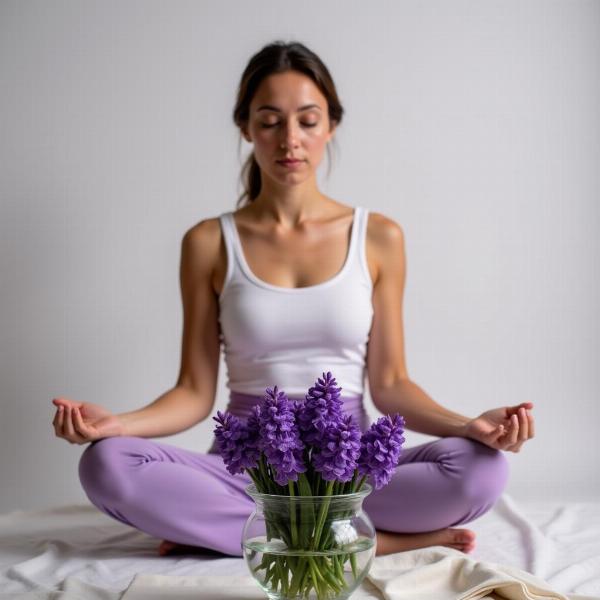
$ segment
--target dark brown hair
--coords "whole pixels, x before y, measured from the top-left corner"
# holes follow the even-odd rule
[[[249,119],[249,106],[254,95],[262,80],[272,74],[294,70],[308,76],[316,85],[327,100],[329,118],[331,126],[341,123],[344,110],[341,104],[332,78],[326,66],[316,54],[300,42],[290,42],[276,41],[265,46],[250,59],[242,75],[238,88],[236,103],[233,112],[234,123],[241,129],[247,126]],[[252,151],[242,168],[240,179],[244,189],[237,201],[236,208],[245,200],[246,205],[254,201],[261,189],[261,178],[260,169]],[[331,163],[330,148],[328,144],[327,149],[329,162],[328,175],[330,171]],[[240,130],[240,144],[242,135]]]

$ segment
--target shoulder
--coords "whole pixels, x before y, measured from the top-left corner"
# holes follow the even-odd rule
[[[368,211],[368,219],[367,234],[370,240],[378,246],[385,248],[396,245],[404,241],[404,231],[401,225],[394,220],[380,213]]]
[[[221,246],[221,230],[218,216],[202,220],[191,227],[183,234],[181,245],[182,262],[195,269],[207,273],[212,274],[217,264],[219,258]]]
[[[183,238],[189,241],[202,244],[203,243],[209,243],[219,239],[221,235],[219,217],[213,217],[211,218],[207,218],[200,221],[191,227],[184,233]]]
[[[383,270],[390,266],[401,264],[405,263],[405,237],[403,227],[397,222],[391,218],[380,213],[369,211],[368,215],[367,232],[367,242],[369,249],[374,257],[376,266],[377,278],[378,280]]]

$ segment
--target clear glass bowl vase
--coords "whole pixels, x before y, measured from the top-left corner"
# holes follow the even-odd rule
[[[376,533],[373,523],[362,507],[363,500],[372,490],[372,486],[365,483],[359,492],[327,496],[289,496],[260,493],[254,483],[246,486],[246,493],[255,501],[255,509],[246,522],[242,535],[242,547],[245,560],[251,573],[271,600],[339,600],[349,598],[367,574],[376,551]]]

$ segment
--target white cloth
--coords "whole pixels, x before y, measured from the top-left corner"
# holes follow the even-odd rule
[[[532,575],[514,567],[492,563],[476,561],[457,550],[441,546],[392,554],[375,558],[366,580],[352,595],[352,600],[472,600],[501,598],[509,600],[590,600],[592,596],[565,595],[551,590],[547,583]],[[160,575],[137,575],[121,600],[149,600],[163,598],[167,592],[169,597],[178,600],[197,598],[201,595],[212,600],[264,600],[265,594],[248,574],[226,578],[207,575],[195,577],[177,577]]]
[[[158,540],[111,519],[89,504],[0,515],[0,600],[109,600],[132,599],[122,593],[131,594],[150,581],[157,590],[165,582],[160,575],[174,582],[170,577],[212,577],[203,580],[202,587],[194,586],[195,598],[216,599],[205,593],[211,583],[224,595],[229,584],[236,583],[237,595],[229,597],[243,600],[243,594],[262,593],[250,576],[243,559],[218,555],[161,557],[157,555]],[[423,570],[430,567],[442,588],[453,582],[461,559],[465,587],[472,584],[474,576],[486,578],[492,570],[501,577],[511,576],[510,567],[526,571],[543,580],[546,587],[573,600],[583,597],[600,598],[600,502],[516,502],[505,493],[490,512],[462,527],[471,529],[477,534],[475,551],[468,555],[439,546],[375,558],[369,577],[352,596],[352,600],[385,599],[385,584],[391,589],[400,586],[400,593],[406,593],[408,580],[418,575],[413,562],[421,560]],[[245,580],[249,585],[239,589],[237,576]],[[394,567],[386,574],[386,568],[393,559]],[[410,595],[411,600],[418,600],[418,596]],[[179,588],[187,583],[179,580]],[[169,598],[177,599],[169,590]]]
[[[444,547],[434,547],[377,557],[367,577],[383,592],[384,600],[478,600],[482,598],[504,598],[508,600],[581,600],[592,597],[572,594],[565,595],[551,589],[549,584],[531,574],[512,566],[475,560],[457,550]]]

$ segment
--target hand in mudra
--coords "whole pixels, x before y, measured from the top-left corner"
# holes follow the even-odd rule
[[[123,435],[123,426],[118,417],[102,406],[86,402],[78,402],[61,397],[51,400],[57,408],[53,423],[56,436],[65,439],[71,443],[82,444],[104,438]]]
[[[519,452],[523,444],[529,439],[534,438],[534,419],[530,411],[534,406],[530,401],[515,406],[498,408],[487,411],[465,424],[465,437],[474,439],[492,448],[514,452]]]

